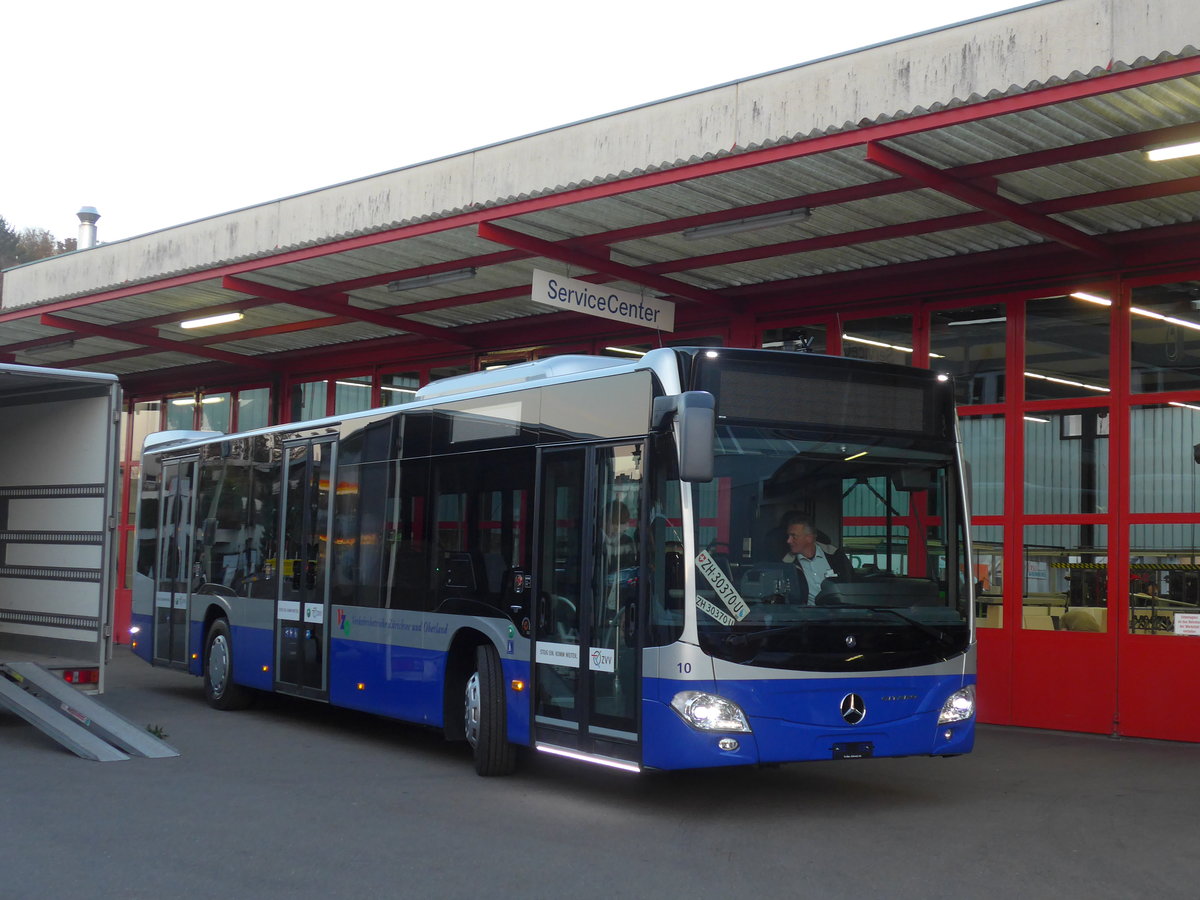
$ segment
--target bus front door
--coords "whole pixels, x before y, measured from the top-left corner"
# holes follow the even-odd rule
[[[592,757],[600,761],[635,766],[640,762],[639,715],[640,700],[639,608],[643,447],[640,443],[543,451],[540,460],[540,483],[534,655],[534,734],[537,745]]]
[[[163,462],[159,511],[159,557],[156,573],[153,648],[153,662],[157,665],[183,666],[187,665],[187,632],[191,591],[197,584],[193,564],[194,494],[197,479],[198,457]]]
[[[327,698],[328,542],[331,514],[334,443],[330,440],[285,443],[281,499],[282,525],[276,559],[278,590],[275,613],[275,690],[316,699]]]

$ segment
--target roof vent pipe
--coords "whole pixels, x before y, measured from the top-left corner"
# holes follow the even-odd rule
[[[77,213],[80,223],[77,244],[77,249],[88,249],[97,245],[97,230],[96,223],[100,216],[96,208],[89,206],[84,206]]]

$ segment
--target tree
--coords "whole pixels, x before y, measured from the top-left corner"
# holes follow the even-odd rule
[[[4,217],[0,215],[0,269],[45,258],[62,253],[73,251],[77,248],[77,241],[74,237],[59,241],[45,228],[25,228],[18,232],[10,226]]]
[[[11,228],[4,217],[0,215],[0,269],[6,268],[19,263],[18,250],[19,237],[15,230]]]
[[[24,228],[20,233],[18,240],[17,252],[21,262],[29,262],[46,258],[55,254],[56,246],[54,236],[45,228]]]

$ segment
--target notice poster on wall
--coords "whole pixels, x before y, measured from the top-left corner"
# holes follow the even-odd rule
[[[1174,635],[1200,636],[1200,613],[1180,613],[1176,612],[1174,618]]]
[[[1040,561],[1027,561],[1025,569],[1025,590],[1026,594],[1045,593],[1050,592],[1050,575],[1048,562]]]

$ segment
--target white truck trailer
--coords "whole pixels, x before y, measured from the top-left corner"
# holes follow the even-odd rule
[[[35,662],[83,690],[98,693],[104,690],[105,663],[110,660],[116,573],[116,538],[121,392],[116,376],[0,363],[0,665]]]

